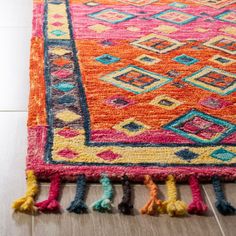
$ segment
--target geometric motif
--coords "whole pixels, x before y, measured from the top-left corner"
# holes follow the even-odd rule
[[[194,64],[199,61],[198,59],[188,56],[184,54],[180,55],[172,59],[175,61],[185,65],[189,65],[187,66]]]
[[[122,96],[116,95],[114,96],[113,96],[109,98],[105,101],[107,105],[111,105],[115,107],[116,108],[123,108],[135,103],[135,102],[128,99]]]
[[[103,64],[109,65],[113,63],[118,62],[120,59],[111,55],[107,54],[103,54],[103,55],[96,58],[96,60],[102,63]]]
[[[186,8],[188,5],[178,2],[174,2],[168,5],[176,8]]]
[[[217,143],[228,135],[236,130],[236,126],[228,122],[215,117],[210,116],[206,114],[196,110],[191,110],[185,115],[180,117],[175,120],[164,126],[165,129],[173,131],[177,133],[198,143],[203,143],[208,144]]]
[[[211,155],[213,157],[220,160],[225,161],[229,161],[236,156],[236,154],[229,151],[223,148],[219,148],[221,149],[218,149],[212,152]]]
[[[123,132],[127,135],[130,136],[135,136],[140,134],[144,132],[149,129],[150,129],[150,127],[146,125],[139,121],[138,121],[134,118],[131,118],[127,119],[112,127],[118,131]]]
[[[154,2],[159,1],[157,0],[119,0],[117,1],[121,2],[135,6],[143,6],[148,5]]]
[[[236,74],[234,74],[215,68],[208,66],[207,66],[189,76],[183,79],[183,81],[187,82],[193,85],[206,90],[217,93],[221,95],[227,95],[235,91],[236,89]]]
[[[106,82],[108,82],[118,87],[134,93],[137,94],[145,93],[151,91],[160,87],[170,82],[173,79],[151,72],[135,66],[128,66],[128,67],[120,69],[120,70],[113,72],[102,77],[100,79]]]
[[[146,65],[152,65],[158,62],[160,62],[160,59],[153,57],[149,55],[144,54],[140,56],[135,59],[137,61],[142,63]]]
[[[138,47],[151,51],[159,53],[165,53],[170,51],[174,49],[176,49],[185,44],[173,39],[171,39],[167,37],[155,34],[150,34],[132,42],[131,44]]]
[[[225,35],[219,35],[221,36],[217,36],[211,39],[207,42],[203,44],[203,45],[216,49],[223,51],[230,54],[235,55],[236,53],[236,39],[231,37],[223,36]]]
[[[198,157],[199,155],[193,152],[188,149],[184,149],[182,150],[181,150],[175,153],[176,155],[180,157],[184,160],[188,161],[189,162],[194,159]]]
[[[181,25],[183,25],[193,21],[197,19],[199,17],[179,11],[171,9],[169,9],[159,13],[152,16],[153,17],[157,19],[165,21],[176,24]]]
[[[152,100],[149,104],[161,107],[162,108],[169,110],[175,109],[178,106],[182,104],[181,102],[177,100],[172,98],[165,95],[160,95],[162,96],[158,96]]]
[[[88,16],[89,16],[93,18],[107,22],[114,24],[115,24],[131,19],[135,17],[134,15],[118,11],[119,10],[111,9],[105,9],[103,10],[89,14]]]
[[[236,23],[236,12],[235,12],[228,10],[214,17],[217,19],[220,20],[227,22],[234,23]]]
[[[225,57],[221,55],[217,54],[218,55],[215,55],[210,59],[209,60],[223,66],[227,66],[231,64],[236,62],[236,60],[235,60],[231,58]]]
[[[227,106],[231,105],[233,104],[229,102],[222,99],[217,98],[213,97],[209,96],[211,97],[204,98],[204,99],[200,101],[200,104],[205,107],[215,110],[216,109],[221,109]]]
[[[197,2],[203,5],[209,6],[215,8],[219,9],[225,6],[227,6],[231,4],[236,2],[236,0],[193,0],[195,1],[191,0],[194,2]]]

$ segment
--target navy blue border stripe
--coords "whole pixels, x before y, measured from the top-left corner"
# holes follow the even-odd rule
[[[81,166],[86,165],[90,166],[94,165],[99,166],[156,166],[164,167],[179,166],[188,166],[192,167],[203,166],[225,166],[232,167],[236,166],[236,164],[195,164],[173,164],[151,163],[96,163],[86,163],[88,162],[73,163],[66,161],[56,161],[52,159],[52,154],[51,154],[53,143],[54,134],[53,131],[53,117],[52,110],[50,105],[51,99],[51,90],[50,71],[48,53],[48,45],[64,45],[70,43],[72,47],[73,54],[73,58],[75,62],[75,73],[79,90],[79,95],[81,106],[82,114],[84,118],[85,140],[85,145],[90,146],[113,146],[128,147],[126,146],[135,147],[187,147],[185,146],[194,147],[229,146],[236,146],[236,144],[226,144],[228,145],[220,144],[180,144],[164,144],[138,143],[130,143],[126,142],[110,143],[109,142],[103,143],[90,142],[90,119],[89,112],[86,99],[86,95],[84,89],[81,76],[81,73],[77,56],[77,51],[75,42],[73,34],[73,29],[71,19],[71,15],[69,9],[69,1],[65,0],[66,6],[67,15],[71,40],[48,40],[47,34],[48,12],[48,0],[45,0],[44,13],[44,22],[43,26],[44,40],[44,46],[45,50],[44,54],[45,58],[45,79],[47,88],[46,91],[46,103],[48,128],[47,137],[47,141],[45,149],[45,160],[47,163],[58,164],[63,164],[77,166]]]

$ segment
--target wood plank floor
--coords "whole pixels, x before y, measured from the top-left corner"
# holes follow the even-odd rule
[[[171,235],[194,236],[205,235],[203,236],[235,235],[236,227],[235,220],[236,216],[222,216],[217,213],[214,206],[214,195],[211,184],[204,185],[205,198],[209,208],[208,216],[190,216],[182,218],[171,218],[165,215],[157,217],[143,216],[137,212],[145,203],[148,197],[147,191],[143,185],[134,185],[135,203],[135,212],[133,216],[124,216],[119,214],[115,208],[113,214],[105,214],[90,212],[89,214],[79,216],[74,214],[70,214],[65,211],[60,214],[39,215],[34,217],[20,213],[14,214],[11,209],[11,202],[15,199],[23,194],[25,190],[25,177],[24,173],[26,149],[26,126],[28,91],[29,86],[28,79],[28,61],[31,29],[32,7],[32,0],[9,0],[1,2],[0,13],[0,33],[2,37],[0,39],[1,90],[0,95],[0,170],[1,175],[0,182],[0,236],[49,236],[54,235],[73,236],[77,235],[84,236],[105,236],[109,235],[116,236],[143,236],[162,235],[166,236]],[[74,184],[68,184],[63,187],[61,199],[61,203],[64,209],[66,208],[74,196],[75,188]],[[99,185],[93,184],[89,187],[87,201],[88,205],[101,195],[101,189]],[[228,199],[236,206],[236,184],[225,184],[225,188]],[[191,199],[190,191],[187,185],[179,186],[182,199],[189,203]],[[113,203],[116,207],[122,196],[121,186],[115,184],[116,195]],[[42,184],[39,199],[43,199],[47,196],[48,184]],[[165,186],[160,185],[161,194],[165,194]]]

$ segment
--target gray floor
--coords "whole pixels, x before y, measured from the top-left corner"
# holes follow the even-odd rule
[[[84,235],[88,236],[92,235],[101,236],[111,235],[115,236],[122,235],[166,235],[205,235],[235,235],[236,227],[235,220],[235,216],[222,216],[218,214],[214,207],[214,196],[211,185],[204,185],[204,191],[205,199],[209,207],[209,212],[207,216],[190,216],[182,218],[171,218],[165,215],[157,217],[143,216],[138,213],[138,209],[143,206],[147,200],[148,194],[144,186],[138,185],[134,186],[135,200],[135,216],[126,216],[120,215],[115,209],[114,214],[106,214],[92,213],[85,215],[79,216],[65,212],[61,214],[56,214],[42,215],[34,217],[18,213],[14,215],[10,208],[12,200],[24,193],[25,187],[24,175],[26,148],[26,130],[27,108],[28,92],[29,88],[28,83],[28,63],[32,10],[32,0],[0,0],[2,7],[0,7],[0,33],[2,42],[0,44],[0,64],[1,72],[0,83],[1,87],[0,98],[0,171],[1,175],[0,184],[0,236],[20,236],[75,235]],[[63,187],[61,199],[61,203],[64,208],[68,205],[74,196],[75,186],[71,184]],[[99,185],[91,185],[89,189],[87,202],[90,203],[101,195],[101,190]],[[225,189],[228,199],[236,206],[236,184],[226,184]],[[191,199],[190,191],[188,185],[181,185],[180,190],[181,198],[189,203]],[[116,192],[114,205],[116,206],[122,195],[121,186],[115,186]],[[43,199],[47,196],[48,185],[44,183],[41,187],[41,193],[38,199]],[[165,195],[165,186],[160,185],[160,190]]]

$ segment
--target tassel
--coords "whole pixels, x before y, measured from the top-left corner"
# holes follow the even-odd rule
[[[122,181],[123,194],[122,201],[119,203],[118,208],[120,212],[126,215],[130,215],[132,211],[133,207],[132,202],[131,204],[132,192],[131,186],[129,181],[128,176],[124,175]]]
[[[86,181],[85,176],[84,174],[80,174],[77,180],[76,192],[75,196],[74,201],[72,201],[70,206],[66,209],[70,212],[73,212],[79,214],[83,213],[87,213],[88,208],[87,207],[84,201],[85,194],[86,190]]]
[[[167,213],[171,216],[184,216],[187,212],[187,206],[185,202],[178,200],[177,199],[177,190],[176,188],[174,176],[170,175],[169,175],[166,180],[167,190],[168,200],[164,201],[163,203],[163,207],[162,209],[163,213]]]
[[[149,200],[144,207],[140,210],[142,214],[154,215],[155,214],[160,213],[161,208],[162,206],[162,202],[157,197],[158,193],[158,189],[156,184],[153,181],[151,177],[152,176],[146,175],[144,177],[144,183],[149,190],[150,192],[150,198]]]
[[[58,201],[57,200],[59,196],[60,186],[60,177],[59,175],[55,175],[51,178],[51,182],[50,186],[48,199],[44,201],[35,204],[35,206],[42,212],[55,212],[60,210],[60,205]]]
[[[192,175],[189,178],[189,183],[191,190],[193,198],[193,199],[189,206],[188,207],[188,213],[193,214],[204,214],[208,209],[207,205],[203,202],[203,198],[202,198],[200,186],[198,180],[196,176]]]
[[[103,192],[104,192],[102,197],[98,200],[91,205],[93,206],[91,206],[94,211],[105,212],[111,212],[112,208],[111,201],[113,197],[113,191],[112,186],[110,182],[110,179],[105,175],[103,175],[100,180],[100,184],[101,183],[103,188]]]
[[[234,214],[236,210],[225,198],[225,197],[220,181],[218,176],[214,176],[212,180],[212,182],[216,197],[216,200],[215,205],[219,212],[223,215],[227,215]]]
[[[12,204],[12,208],[16,211],[27,213],[35,213],[37,210],[36,206],[35,208],[34,205],[34,198],[37,194],[39,190],[35,174],[34,175],[34,171],[30,170],[28,170],[27,172],[26,170],[27,182],[27,189],[24,197],[18,199]]]

